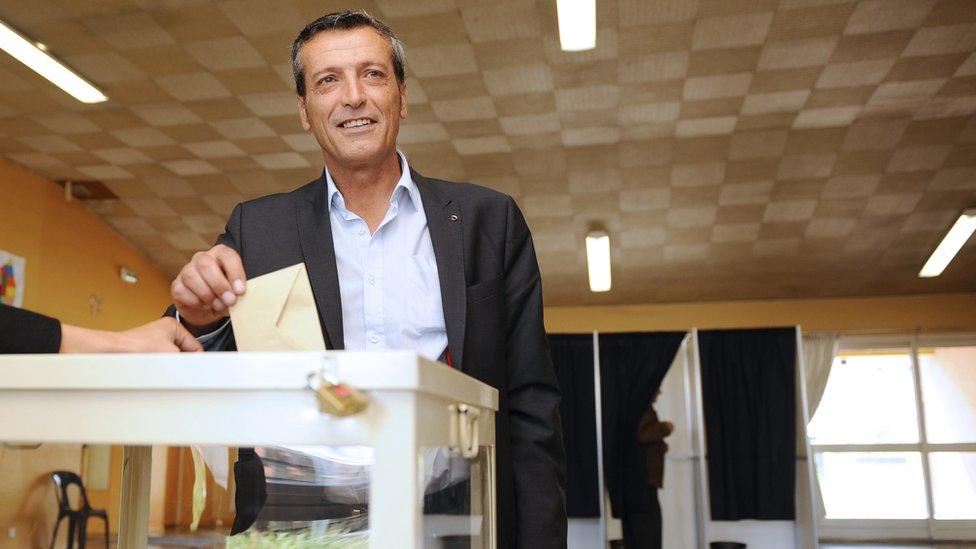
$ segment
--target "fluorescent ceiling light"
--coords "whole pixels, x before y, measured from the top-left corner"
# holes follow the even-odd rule
[[[566,51],[579,51],[592,49],[596,48],[596,0],[557,0],[557,13],[561,50]]]
[[[963,212],[939,245],[932,254],[919,273],[919,277],[926,278],[939,276],[974,232],[976,228],[976,207]]]
[[[106,101],[107,97],[91,84],[66,67],[59,61],[52,57],[34,43],[30,41],[0,21],[0,48],[57,86],[83,103],[97,103]]]
[[[610,240],[608,234],[602,231],[590,231],[585,238],[586,244],[587,262],[590,288],[592,292],[605,292],[611,290],[611,269]]]

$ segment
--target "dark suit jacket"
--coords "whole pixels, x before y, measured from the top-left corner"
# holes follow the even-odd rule
[[[566,546],[566,522],[564,492],[565,459],[558,410],[560,399],[543,324],[542,285],[530,233],[521,212],[510,197],[479,186],[429,179],[411,172],[421,196],[438,269],[448,340],[455,368],[498,389],[500,410],[496,416],[498,547],[553,548]],[[248,279],[304,261],[306,265],[327,345],[334,350],[344,346],[340,291],[327,202],[327,184],[324,176],[290,193],[272,195],[237,205],[218,241],[239,251]],[[238,479],[238,490],[261,499],[264,483]],[[244,451],[235,471],[247,475],[260,475]]]
[[[0,354],[53,353],[59,353],[61,340],[61,326],[58,320],[25,310],[0,304]]]
[[[649,484],[657,488],[663,488],[664,466],[665,455],[668,450],[668,446],[664,439],[670,434],[666,425],[660,421],[653,407],[649,407],[639,422],[637,433],[637,439],[645,453],[647,480]]]

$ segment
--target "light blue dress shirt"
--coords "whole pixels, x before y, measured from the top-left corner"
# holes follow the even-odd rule
[[[329,211],[341,295],[344,341],[346,350],[377,350],[392,349],[413,350],[428,358],[436,360],[448,346],[437,267],[419,190],[412,179],[406,157],[399,155],[402,174],[391,196],[388,210],[377,230],[371,235],[365,220],[346,209],[344,199],[326,168]]]

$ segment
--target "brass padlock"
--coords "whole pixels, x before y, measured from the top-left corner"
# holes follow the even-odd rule
[[[316,396],[320,412],[338,416],[349,416],[363,411],[367,405],[367,398],[364,393],[341,382],[332,374],[324,371],[308,375],[308,387],[313,390]]]

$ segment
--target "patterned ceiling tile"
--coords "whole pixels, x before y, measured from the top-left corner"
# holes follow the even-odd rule
[[[539,10],[536,2],[521,0],[488,5],[480,5],[463,8],[461,12],[468,36],[473,43],[501,41],[505,40],[540,36],[542,32]]]
[[[125,51],[157,46],[163,46],[175,43],[175,39],[158,24],[154,20],[150,14],[134,12],[122,14],[88,18],[81,22],[91,31],[120,51]]]
[[[230,91],[214,76],[210,72],[198,71],[196,72],[170,75],[153,78],[156,83],[177,100],[183,102],[227,97],[231,95]]]
[[[854,105],[855,106],[832,107],[805,109],[800,112],[794,120],[792,127],[796,129],[835,127],[842,127],[851,124],[862,110],[862,106]]]
[[[437,117],[446,122],[467,120],[490,119],[497,116],[492,98],[488,96],[482,96],[478,97],[473,97],[439,101],[431,101],[431,106]]]
[[[294,2],[267,3],[261,0],[231,0],[219,2],[219,8],[227,18],[246,37],[258,36],[278,32],[290,32],[296,34],[311,19],[303,17],[300,11]]]
[[[429,77],[455,75],[473,73],[477,72],[478,68],[472,47],[466,43],[453,44],[424,47],[411,50],[417,58],[411,62],[411,72],[418,77]]]
[[[772,18],[772,13],[751,13],[747,14],[702,18],[697,21],[692,42],[692,50],[698,50],[735,47],[762,44],[766,39]]]
[[[247,40],[240,36],[187,42],[181,45],[205,68],[211,71],[259,67],[264,66],[265,62],[263,57]]]
[[[911,29],[919,27],[928,15],[936,0],[866,0],[858,3],[844,30],[844,34],[859,34],[892,30],[897,29]]]
[[[498,96],[522,93],[546,92],[553,90],[553,77],[550,68],[546,65],[528,66],[482,71],[485,85],[489,93],[494,96]]]
[[[758,70],[768,70],[798,68],[813,66],[821,66],[827,63],[831,56],[838,39],[834,37],[825,37],[821,38],[808,38],[796,40],[787,40],[769,41],[763,48],[758,63]]]
[[[107,52],[103,53],[95,53],[67,56],[66,60],[71,67],[83,73],[94,82],[100,83],[111,83],[115,82],[146,79],[147,75],[143,70],[117,52]]]
[[[960,259],[940,279],[918,283],[916,271],[960,211],[976,204],[976,15],[969,0],[659,0],[618,0],[599,4],[597,48],[586,52],[561,52],[552,1],[362,0],[351,5],[384,15],[406,44],[410,112],[398,143],[421,173],[480,183],[515,196],[533,229],[550,305],[770,297],[803,297],[974,289],[976,261]],[[209,246],[233,207],[242,200],[291,189],[319,176],[322,152],[298,122],[288,50],[296,31],[326,7],[306,0],[195,2],[55,3],[38,0],[32,10],[0,5],[0,14],[100,86],[112,101],[84,107],[11,59],[0,55],[0,154],[51,178],[100,178],[120,199],[88,202],[88,206],[172,275],[195,250]],[[605,296],[587,293],[582,236],[594,222],[610,231],[614,249],[614,290]]]

